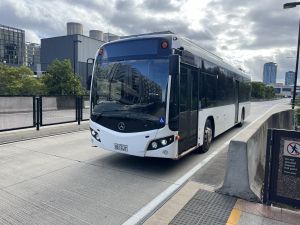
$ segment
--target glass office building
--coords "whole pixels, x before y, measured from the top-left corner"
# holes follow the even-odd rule
[[[263,83],[268,85],[269,84],[275,84],[276,82],[277,71],[277,67],[276,63],[270,62],[269,63],[265,63],[264,65],[263,76]]]
[[[25,55],[25,31],[20,29],[15,28],[3,25],[0,25],[0,63],[9,64],[7,65],[14,66],[19,66],[24,65]]]
[[[285,85],[294,85],[295,74],[296,73],[292,71],[288,71],[287,73],[286,71],[285,78]]]
[[[38,75],[41,75],[41,71],[40,56],[40,51],[41,47],[40,44],[26,42],[25,47],[25,65],[32,69],[33,72]]]

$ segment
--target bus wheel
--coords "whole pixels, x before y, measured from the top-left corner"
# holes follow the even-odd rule
[[[245,115],[245,111],[243,107],[242,111],[240,124],[239,122],[237,125],[238,127],[242,127],[244,123]]]
[[[203,139],[203,144],[201,150],[202,153],[204,153],[208,151],[210,147],[213,137],[213,129],[211,123],[210,119],[209,121],[208,119],[205,124]]]

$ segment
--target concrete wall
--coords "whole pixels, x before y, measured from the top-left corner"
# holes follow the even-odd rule
[[[33,97],[0,97],[0,113],[15,113],[28,112],[32,112],[33,110]],[[43,110],[57,110],[57,102],[56,97],[50,97],[46,99],[48,100],[43,101]]]
[[[287,129],[294,129],[294,112],[289,109],[282,109],[282,107],[276,109],[270,113],[267,114],[251,125],[235,138],[230,143],[228,151],[228,158],[225,176],[223,186],[217,191],[221,193],[242,198],[251,201],[261,202],[265,171],[266,146],[267,144],[267,132],[268,128]]]

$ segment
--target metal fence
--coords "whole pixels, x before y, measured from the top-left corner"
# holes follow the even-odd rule
[[[268,138],[266,156],[266,170],[264,182],[264,192],[263,202],[267,204],[271,204],[274,202],[281,203],[289,205],[296,207],[300,207],[300,194],[299,190],[300,184],[300,132],[296,131],[279,129],[268,129]]]
[[[79,124],[82,121],[88,120],[90,115],[89,104],[89,96],[2,96],[0,98],[0,132],[5,131],[36,127],[37,131],[42,126],[76,122]]]

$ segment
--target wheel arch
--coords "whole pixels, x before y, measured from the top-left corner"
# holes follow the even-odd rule
[[[209,120],[210,120],[212,126],[213,132],[213,139],[215,136],[215,122],[213,116],[208,116],[206,120],[206,121]]]

